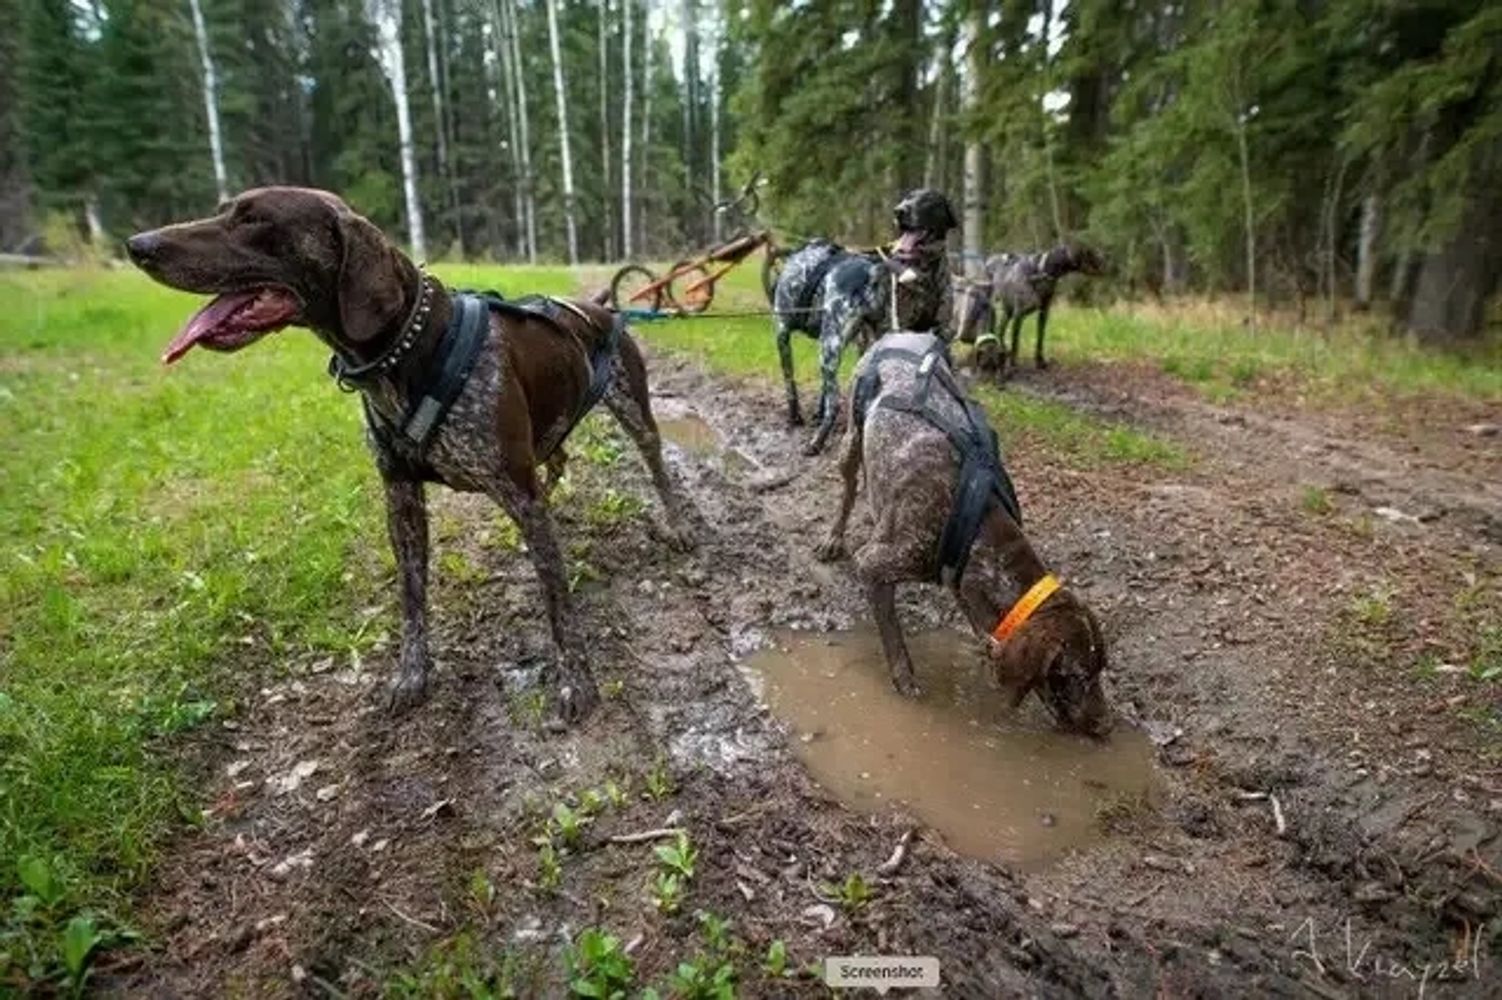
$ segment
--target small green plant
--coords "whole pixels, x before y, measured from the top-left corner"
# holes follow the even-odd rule
[[[104,939],[92,918],[84,915],[78,915],[71,919],[61,935],[60,953],[72,995],[77,997],[82,995],[96,949],[103,943]]]
[[[686,881],[694,879],[697,851],[686,833],[680,830],[675,836],[672,843],[655,847],[654,852],[664,869],[681,877]]]
[[[1356,595],[1352,600],[1349,608],[1352,618],[1358,623],[1371,628],[1378,628],[1388,624],[1392,616],[1392,599],[1395,593],[1389,585],[1381,584],[1373,587],[1365,593]]]
[[[660,800],[672,794],[675,789],[672,777],[665,760],[659,759],[645,777],[644,781],[646,797],[652,800]]]
[[[564,847],[576,847],[581,840],[583,829],[592,822],[590,814],[582,808],[576,809],[570,808],[566,803],[560,802],[553,806],[550,821],[550,831],[556,835]]]
[[[621,492],[613,488],[607,488],[603,495],[588,507],[585,512],[586,520],[593,526],[599,528],[612,528],[630,519],[645,508],[644,501],[635,495]]]
[[[494,903],[496,892],[495,886],[484,869],[477,869],[470,877],[468,888],[469,899],[475,910],[483,916],[488,915]]]
[[[683,894],[683,881],[680,876],[666,871],[659,871],[650,885],[650,896],[657,910],[666,915],[676,914],[681,906]]]
[[[556,847],[551,837],[537,837],[539,870],[538,885],[544,892],[553,892],[561,885],[562,867]]]
[[[578,811],[585,816],[594,816],[603,812],[606,806],[606,799],[601,791],[593,788],[588,788],[580,793]]]
[[[541,728],[546,717],[548,706],[548,696],[541,688],[514,693],[507,702],[508,713],[513,723],[519,727],[537,730]]]
[[[622,695],[625,687],[624,680],[619,678],[615,678],[604,682],[600,685],[601,695],[607,700],[618,700]]]
[[[1502,677],[1502,626],[1491,626],[1481,630],[1468,671],[1471,678],[1478,682],[1490,682]]]
[[[448,1000],[511,1000],[522,995],[532,995],[517,984],[518,972],[516,957],[509,953],[496,954],[490,949],[478,946],[469,933],[460,933],[431,947],[415,965],[389,974],[384,985],[386,995],[394,1000],[428,1000],[433,997]]]
[[[1303,489],[1301,499],[1301,507],[1306,513],[1323,516],[1330,513],[1334,508],[1327,489],[1307,484]]]
[[[671,994],[679,1000],[734,1000],[737,974],[734,964],[727,961],[708,960],[701,956],[695,960],[679,963],[670,979]]]
[[[573,996],[609,1000],[626,1000],[628,988],[634,983],[635,973],[632,963],[618,937],[596,928],[585,928],[565,953],[570,992]]]
[[[769,976],[775,978],[782,978],[789,975],[787,950],[785,942],[781,939],[776,939],[771,942],[762,964],[763,971]]]
[[[824,883],[822,887],[825,894],[837,901],[847,913],[854,914],[865,908],[872,898],[872,890],[860,872],[852,872],[839,884]]]

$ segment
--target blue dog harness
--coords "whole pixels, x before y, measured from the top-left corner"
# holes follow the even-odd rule
[[[489,319],[491,312],[523,319],[540,319],[564,337],[574,336],[557,320],[557,310],[569,305],[544,296],[530,296],[513,302],[492,291],[481,292],[457,291],[452,296],[451,318],[426,369],[408,381],[409,403],[403,416],[395,423],[378,412],[362,394],[362,402],[368,427],[377,444],[392,452],[399,443],[402,452],[414,453],[420,460],[465,386],[489,334]],[[566,428],[553,445],[554,450],[606,393],[625,321],[616,314],[606,335],[590,353],[591,381]],[[352,391],[362,383],[394,366],[370,364],[353,369],[337,353],[330,358],[329,372],[343,388]]]
[[[947,345],[935,337],[935,344],[922,354],[903,347],[878,347],[864,361],[865,369],[854,386],[852,420],[863,422],[867,407],[880,391],[879,363],[886,358],[899,357],[918,363],[917,381],[911,394],[880,396],[877,406],[917,416],[945,434],[962,461],[954,502],[939,541],[937,582],[951,586],[959,580],[969,559],[970,549],[993,502],[998,503],[1020,528],[1023,521],[1014,486],[1001,459],[998,440],[979,404],[965,396],[947,364]],[[935,382],[960,406],[965,415],[965,425],[958,424],[932,405],[929,398]]]

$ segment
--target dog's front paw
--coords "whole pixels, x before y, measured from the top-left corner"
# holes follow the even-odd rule
[[[829,563],[842,559],[846,553],[844,538],[837,536],[830,536],[815,549],[815,556],[820,562]]]
[[[802,414],[797,410],[791,410],[788,416],[788,427],[799,427],[804,426],[806,422]]]
[[[425,671],[411,671],[403,670],[388,691],[387,710],[393,714],[401,714],[421,704],[427,697],[427,680]]]
[[[825,440],[822,435],[816,435],[803,447],[802,452],[803,456],[808,457],[816,456],[822,452],[825,444]]]
[[[1050,363],[1042,357],[1036,358],[1036,368],[1040,370],[1045,370],[1050,367]]]

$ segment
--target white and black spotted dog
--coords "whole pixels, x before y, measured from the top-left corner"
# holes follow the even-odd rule
[[[863,348],[887,330],[932,331],[947,342],[951,339],[952,287],[946,260],[945,236],[959,224],[945,195],[925,187],[906,194],[893,211],[899,237],[890,254],[856,253],[824,240],[814,240],[788,257],[773,295],[777,344],[785,385],[790,423],[803,424],[793,370],[791,335],[795,330],[816,338],[820,347],[820,394],[815,415],[816,431],[803,451],[816,455],[826,444],[835,425],[839,402],[838,371],[843,348],[858,336]]]

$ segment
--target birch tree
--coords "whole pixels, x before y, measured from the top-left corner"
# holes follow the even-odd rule
[[[713,35],[709,89],[711,128],[711,144],[709,168],[711,177],[712,229],[714,240],[718,243],[722,238],[722,214],[713,206],[718,206],[722,199],[721,178],[720,63],[720,29],[717,24]]]
[[[967,120],[968,131],[964,151],[963,178],[963,249],[965,256],[964,268],[967,274],[978,277],[984,255],[982,230],[983,226],[982,177],[983,146],[973,124],[979,101],[979,85],[986,63],[983,40],[986,20],[986,3],[977,3],[965,26],[967,67],[962,82],[961,104]]]
[[[457,181],[449,155],[448,126],[443,95],[445,74],[440,63],[440,40],[443,35],[443,26],[435,19],[433,0],[422,0],[427,62],[434,113],[438,173],[445,179],[448,190],[455,234],[461,257],[464,252],[461,210]]]
[[[655,48],[651,22],[651,0],[643,0],[643,26],[644,46],[643,61],[641,143],[640,161],[641,181],[639,187],[645,201],[650,179],[650,164],[653,81],[653,56]],[[639,214],[640,238],[637,244],[645,251],[648,243],[645,207]]]
[[[558,0],[547,0],[546,5],[558,123],[564,208],[569,263],[574,266],[578,261],[575,208],[575,200],[566,95],[556,9]]]
[[[392,91],[396,109],[400,155],[409,239],[413,255],[420,261],[426,259],[426,243],[419,197],[417,169],[408,95],[405,59],[402,43],[402,14],[399,0],[367,0],[368,13],[377,30],[377,50],[375,55]]]
[[[228,196],[228,185],[222,143],[218,93],[218,80],[215,64],[212,57],[200,0],[190,0],[190,9],[199,52],[202,76],[202,84],[214,176],[219,201],[224,202]]]
[[[518,130],[519,115],[516,97],[515,81],[512,72],[512,56],[509,31],[501,0],[494,0],[491,6],[495,45],[504,98],[507,129],[508,158],[511,166],[511,184],[513,207],[513,219],[516,229],[516,248],[519,256],[526,256],[528,247],[523,196],[521,149]]]
[[[599,101],[599,120],[601,155],[601,184],[604,219],[602,247],[604,260],[614,260],[614,236],[612,178],[612,154],[610,134],[609,95],[608,23],[609,19],[609,0],[599,0],[598,17]]]
[[[621,0],[622,20],[622,59],[623,81],[621,182],[621,213],[622,257],[628,260],[632,257],[634,240],[632,205],[632,172],[633,96],[632,25],[631,12],[636,0]]]
[[[506,35],[511,54],[510,63],[515,83],[520,157],[522,168],[522,186],[527,260],[535,265],[537,257],[535,185],[530,150],[529,112],[519,37],[519,23],[514,0],[499,0],[506,23]]]

